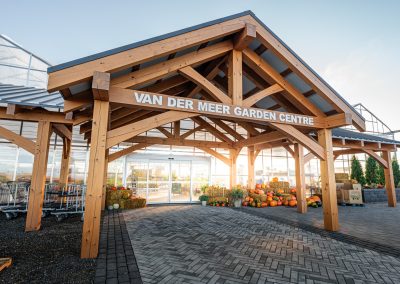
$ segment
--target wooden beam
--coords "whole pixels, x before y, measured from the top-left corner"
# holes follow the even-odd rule
[[[351,108],[351,106],[347,105],[345,101],[338,97],[334,90],[328,85],[312,70],[301,61],[301,59],[284,45],[282,43],[273,33],[262,26],[253,18],[248,21],[257,27],[257,39],[266,47],[274,52],[281,60],[287,64],[289,68],[295,72],[301,78],[315,90],[316,90],[319,95],[328,100],[328,102],[332,102],[335,109],[339,112],[351,113],[352,115],[353,122],[359,131],[365,131],[365,120]]]
[[[25,231],[35,231],[39,230],[41,226],[42,208],[43,206],[44,190],[46,178],[48,155],[51,131],[51,123],[48,121],[41,121],[38,123],[37,136],[35,145],[31,184],[30,186],[26,222]]]
[[[236,148],[238,149],[231,149],[230,152],[230,189],[232,189],[237,183],[237,158],[240,152],[241,148]]]
[[[220,24],[212,25],[186,33],[181,34],[158,41],[107,56],[67,68],[62,69],[54,72],[49,73],[48,91],[51,92],[65,88],[84,81],[89,81],[92,75],[94,70],[110,73],[116,72],[145,62],[154,59],[160,58],[169,54],[220,38],[235,33],[243,28],[245,24],[244,21],[250,19],[250,15],[230,20]]]
[[[182,139],[184,139],[188,137],[194,133],[203,129],[205,127],[201,126],[198,126],[186,132],[179,137]]]
[[[304,134],[291,125],[287,125],[275,123],[271,123],[271,125],[279,131],[284,134],[288,137],[290,137],[295,140],[300,144],[307,148],[310,152],[314,153],[319,159],[325,160],[325,152],[322,146],[320,145],[307,135]]]
[[[61,137],[66,138],[69,140],[72,140],[72,128],[67,126],[63,124],[59,124],[55,123],[51,125],[54,131],[57,135]]]
[[[228,137],[217,129],[202,118],[200,117],[192,117],[191,119],[195,122],[200,125],[204,128],[208,130],[214,136],[222,141],[224,141],[231,145],[233,144],[233,141]]]
[[[155,128],[158,130],[168,138],[172,138],[175,136],[172,134],[167,130],[163,127],[160,126],[160,127]]]
[[[241,106],[243,99],[243,90],[242,67],[242,51],[232,50],[230,53],[228,60],[228,74],[226,74],[228,78],[228,95],[231,99],[233,105]]]
[[[295,162],[295,166],[296,186],[297,212],[302,213],[302,214],[307,212],[307,204],[305,194],[305,183],[304,160],[304,153],[303,146],[302,146],[295,142],[294,147],[293,155]]]
[[[390,167],[389,166],[385,159],[382,157],[378,155],[378,154],[371,150],[363,149],[363,151],[375,160],[386,169]],[[385,152],[384,150],[383,152]]]
[[[158,83],[142,88],[140,89],[143,91],[159,93],[162,93],[170,89],[181,85],[188,82],[188,80],[180,75],[177,75],[172,77],[165,79]]]
[[[197,114],[175,111],[169,111],[152,117],[144,119],[138,122],[136,122],[111,130],[107,132],[107,142],[106,147],[107,149],[111,147],[127,140],[144,132],[155,128],[162,125],[176,121],[192,117],[197,116]]]
[[[69,172],[70,153],[71,151],[71,140],[64,137],[63,140],[63,150],[62,154],[61,161],[60,173],[59,182],[62,186],[66,186],[68,184]]]
[[[174,124],[174,128],[173,132],[174,134],[174,138],[179,138],[180,136],[180,121],[175,121]]]
[[[90,152],[89,159],[89,165],[87,177],[87,190],[86,194],[84,218],[81,249],[81,258],[96,258],[98,254],[99,237],[101,216],[102,199],[104,182],[105,165],[107,133],[109,113],[109,102],[105,101],[95,100],[94,105]]]
[[[12,120],[27,121],[35,122],[42,121],[47,121],[55,123],[69,124],[73,124],[75,120],[71,120],[65,119],[65,115],[64,113],[56,112],[51,112],[46,110],[40,109],[24,110],[22,113],[22,110],[14,115],[10,115],[6,113],[6,108],[4,107],[0,107],[0,119]]]
[[[339,150],[333,151],[334,155],[334,160],[335,160],[340,156],[342,155],[355,154],[364,152],[360,149],[346,149],[342,150]]]
[[[139,143],[118,151],[108,155],[108,163],[109,163],[119,158],[138,150],[149,146],[153,144],[145,143]]]
[[[309,162],[314,158],[315,158],[315,154],[311,152],[308,153],[308,154],[304,156],[304,162],[305,164]]]
[[[159,145],[182,146],[189,147],[201,147],[214,148],[229,149],[233,149],[234,147],[224,142],[207,141],[201,140],[191,140],[179,138],[180,139],[172,138],[164,138],[144,136],[136,136],[128,140],[127,142],[138,143],[150,144]]]
[[[247,149],[248,167],[248,174],[247,187],[250,189],[254,189],[255,187],[255,150],[254,146],[248,146]]]
[[[35,143],[28,139],[22,136],[17,134],[10,130],[9,130],[2,126],[0,126],[0,137],[1,137],[16,145],[33,154],[35,153]]]
[[[295,152],[289,145],[285,145],[283,146],[292,157],[295,157]],[[297,144],[296,142],[295,146]]]
[[[331,130],[327,129],[323,129],[318,131],[318,141],[320,145],[324,148],[325,152],[325,160],[320,159],[321,180],[321,184],[323,205],[324,223],[324,229],[331,231],[338,231],[339,227],[337,201],[336,188],[334,168],[334,163],[332,141],[332,134]]]
[[[93,105],[93,100],[92,98],[76,96],[73,96],[66,99],[64,101],[63,113],[67,113],[82,109]]]
[[[389,151],[383,151],[382,153],[384,161],[386,162],[387,166],[384,170],[385,180],[385,185],[388,198],[388,206],[391,207],[396,207],[397,205],[396,192],[395,190],[396,186],[394,183],[393,168],[392,170],[391,152]]]
[[[250,67],[259,71],[265,76],[269,76],[292,96],[296,101],[307,109],[311,113],[317,116],[322,117],[326,116],[320,109],[311,102],[285,79],[271,66],[263,59],[259,56],[253,51],[247,48],[247,49],[243,50],[243,59]]]
[[[230,104],[232,103],[232,99],[231,99],[219,89],[208,80],[190,66],[186,66],[186,67],[179,69],[179,72],[198,85],[214,98],[214,99],[218,101],[226,104]]]
[[[259,101],[269,96],[277,93],[283,91],[283,89],[280,85],[276,84],[273,85],[264,89],[249,97],[244,100],[242,105],[245,107],[250,107],[257,103]]]
[[[13,104],[8,103],[6,109],[6,114],[9,115],[14,115],[20,111],[21,107],[17,106],[19,105]]]
[[[110,86],[110,73],[101,72],[97,71],[94,71],[92,82],[92,88],[93,98],[96,100],[107,101],[109,100],[109,96],[108,94]]]
[[[221,154],[214,150],[210,148],[204,147],[195,147],[211,155],[225,163],[226,165],[230,166],[230,159]]]
[[[256,26],[248,23],[246,23],[244,29],[234,37],[233,41],[234,43],[234,49],[238,51],[241,51],[251,44],[250,43],[256,38]]]
[[[152,81],[159,79],[184,67],[194,65],[198,65],[208,61],[212,60],[221,56],[232,50],[233,46],[231,41],[224,41],[197,51],[192,52],[170,60],[156,64],[150,66],[128,74],[112,79],[111,84],[115,87],[126,88],[130,88]]]
[[[278,131],[272,131],[274,132],[270,132],[262,134],[239,141],[235,143],[235,147],[244,147],[259,144],[275,141],[280,140],[286,138],[286,135],[283,134]]]
[[[212,117],[208,118],[218,126],[229,134],[231,135],[239,141],[244,139],[245,138],[236,131],[226,124],[221,120],[214,118],[210,118]]]

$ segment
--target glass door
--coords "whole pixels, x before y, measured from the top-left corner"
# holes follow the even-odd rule
[[[166,161],[160,160],[158,161],[154,160],[150,160],[148,168],[148,203],[166,203],[170,202],[170,161]]]
[[[171,161],[171,198],[170,202],[190,202],[191,176],[191,161]]]

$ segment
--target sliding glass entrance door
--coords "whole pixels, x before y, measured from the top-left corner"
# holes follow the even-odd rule
[[[210,160],[205,158],[193,157],[177,157],[173,159],[169,157],[164,157],[158,154],[156,159],[153,155],[131,155],[126,158],[125,179],[125,185],[134,190],[137,195],[147,198],[147,202],[151,204],[158,203],[179,203],[198,202],[198,198],[201,194],[201,187],[209,183],[210,173]]]

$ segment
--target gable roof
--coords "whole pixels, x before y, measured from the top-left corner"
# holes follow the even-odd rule
[[[309,101],[322,111],[327,113],[334,110],[341,112],[346,112],[351,113],[354,125],[360,130],[365,130],[365,121],[363,117],[341,96],[307,64],[274,33],[259,19],[255,15],[251,10],[240,13],[169,33],[102,52],[64,63],[48,68],[49,78],[49,90],[59,90],[69,86],[81,91],[90,88],[89,84],[81,84],[81,81],[86,82],[94,71],[110,72],[109,70],[118,70],[113,72],[119,72],[129,66],[135,65],[123,61],[124,66],[118,67],[117,63],[110,66],[98,64],[105,57],[114,58],[113,55],[126,52],[161,41],[166,40],[205,28],[242,18],[251,21],[265,29],[268,39],[276,42],[279,50],[272,48],[273,52],[284,53],[284,54],[273,54],[279,62],[279,55],[285,57],[285,54],[293,59],[295,63],[286,64],[286,68],[295,69],[300,73],[305,72],[304,76],[309,81],[304,81],[302,77],[292,74],[290,84],[297,84],[296,88],[302,87],[309,88],[314,92],[307,100]],[[82,78],[78,77],[79,72],[71,72],[79,69],[80,65],[85,66]],[[162,60],[164,55],[163,50],[154,56],[158,60]],[[153,59],[137,59],[137,62],[144,64]],[[232,34],[236,32],[232,27],[227,27],[231,30],[225,34]],[[136,60],[135,56],[130,55],[129,60]],[[95,70],[92,68],[100,68],[107,66],[102,70]],[[68,72],[68,68],[73,68]],[[53,76],[56,80],[51,80]],[[192,43],[189,48],[194,46]],[[73,82],[80,83],[75,85]],[[65,70],[67,73],[61,73]],[[73,90],[71,93],[76,94]],[[182,50],[182,47],[177,49]],[[91,64],[86,66],[85,64]]]

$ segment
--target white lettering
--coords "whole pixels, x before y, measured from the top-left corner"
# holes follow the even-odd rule
[[[240,116],[242,115],[241,108],[239,107],[235,107],[234,110],[234,114]]]
[[[170,107],[176,107],[176,105],[177,103],[175,98],[169,97],[168,96],[167,105]]]
[[[285,122],[285,114],[281,113],[279,116],[279,119],[281,122]]]
[[[223,105],[223,113],[226,114],[230,114],[230,107],[226,105]]]
[[[200,101],[199,100],[198,106],[198,110],[202,112],[207,112],[207,103]]]

